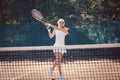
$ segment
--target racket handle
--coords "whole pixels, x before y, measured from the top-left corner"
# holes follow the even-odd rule
[[[49,22],[48,24],[49,28],[51,25]]]
[[[36,19],[39,21],[44,24],[46,23],[40,19]]]

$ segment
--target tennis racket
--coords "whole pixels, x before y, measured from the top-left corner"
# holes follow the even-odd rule
[[[41,22],[44,24],[46,22],[43,21],[43,17],[42,12],[36,9],[34,9],[30,12],[32,13],[32,17]]]
[[[32,17],[44,24],[47,29],[51,27],[46,24],[48,23],[44,21],[43,18],[42,12],[36,9],[34,9],[30,12],[32,13]]]
[[[43,21],[43,17],[42,12],[36,9],[34,9],[30,12],[32,13],[32,17],[44,24],[47,29],[51,28],[50,27],[50,26],[55,29],[57,28],[57,27],[53,25],[51,26],[52,25],[48,23]]]

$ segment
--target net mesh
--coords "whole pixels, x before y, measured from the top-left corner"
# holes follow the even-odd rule
[[[59,75],[57,66],[54,71],[53,76],[50,76],[49,69],[49,67],[51,67],[55,59],[55,57],[53,53],[53,49],[66,49],[67,51],[68,52],[64,54],[62,61],[62,73],[64,77],[64,80],[120,80],[120,44],[98,44],[96,45],[78,45],[74,46],[56,47],[49,46],[41,47],[4,47],[0,48],[0,80],[53,80],[51,79],[59,80]]]

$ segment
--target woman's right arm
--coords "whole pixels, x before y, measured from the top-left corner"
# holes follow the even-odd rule
[[[53,38],[55,35],[55,30],[53,30],[52,34],[49,28],[48,30],[48,34],[50,38]]]
[[[50,29],[49,29],[51,25],[52,24],[50,24],[46,22],[44,24],[46,27],[47,28],[49,37],[52,38],[55,36],[55,30],[53,30],[52,34]]]

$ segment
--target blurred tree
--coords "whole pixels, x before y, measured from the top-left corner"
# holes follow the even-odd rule
[[[0,12],[1,10],[0,17],[0,24],[14,24],[27,23],[31,23],[33,21],[31,17],[31,10],[34,8],[36,8],[42,11],[45,17],[45,19],[51,22],[53,22],[57,20],[57,19],[61,17],[67,19],[65,20],[72,22],[70,21],[81,23],[83,23],[87,21],[87,23],[96,22],[106,21],[113,20],[119,20],[120,18],[120,11],[119,4],[120,6],[120,1],[116,0],[25,0],[27,1],[23,0],[1,0],[0,7],[1,7]],[[83,15],[85,13],[86,11],[86,15],[84,16],[80,16]]]
[[[28,42],[34,43],[35,40],[37,45],[41,43],[39,41],[43,42],[42,38],[39,38],[37,41],[36,38],[32,38],[34,35],[34,37],[38,37],[40,36],[35,33],[40,34],[44,32],[39,32],[39,29],[36,28],[32,29],[29,27],[28,26],[33,26],[31,25],[37,26],[34,24],[38,24],[38,22],[32,18],[31,14],[31,10],[35,8],[42,11],[43,15],[45,20],[50,22],[51,23],[56,24],[56,21],[60,18],[64,18],[66,22],[66,26],[70,28],[71,32],[71,37],[75,37],[76,38],[71,38],[68,35],[69,39],[68,40],[72,42],[73,41],[77,43],[91,43],[92,40],[92,43],[116,43],[120,42],[120,30],[119,26],[120,24],[120,9],[119,4],[120,6],[120,1],[118,0],[1,0],[0,3],[0,35],[1,35],[0,39],[0,43],[6,43],[7,41],[11,43],[12,44],[16,42],[16,43],[23,42],[23,45]],[[9,27],[6,28],[5,25],[1,25],[3,24],[9,24]],[[20,27],[22,23],[22,30],[21,27],[17,28],[19,24]],[[21,34],[21,32],[23,33],[25,34]],[[26,26],[25,26],[27,24],[27,29]],[[28,32],[26,31],[31,30]],[[31,41],[28,40],[32,39],[31,40]],[[41,23],[40,26],[42,25]],[[14,25],[14,30],[13,28]],[[83,38],[78,38],[81,37]]]
[[[107,20],[120,20],[120,9],[119,4],[120,6],[120,1],[118,0],[104,0],[103,4],[104,8],[103,13],[104,16],[102,17],[105,18]]]
[[[31,22],[30,16],[31,18],[31,13],[30,12],[33,7],[35,3],[35,1],[33,0],[26,0],[28,1],[22,0],[1,0],[0,6],[1,8],[0,18],[1,16],[0,24],[15,24],[26,23]]]

